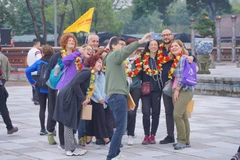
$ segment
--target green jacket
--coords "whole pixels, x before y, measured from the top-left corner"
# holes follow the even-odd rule
[[[0,77],[1,80],[1,78],[6,80],[7,82],[9,80],[10,76],[11,66],[9,62],[7,57],[2,53],[0,51],[0,65],[2,69],[3,75],[2,73],[2,77]]]
[[[134,42],[120,50],[117,50],[111,51],[105,56],[104,60],[104,64],[106,67],[106,79],[105,92],[109,98],[111,94],[119,94],[128,95],[129,91],[129,88],[128,83],[126,78],[125,67],[123,61],[128,57],[139,47],[139,43],[138,42]]]

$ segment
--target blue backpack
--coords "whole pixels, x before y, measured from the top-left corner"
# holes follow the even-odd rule
[[[190,64],[187,59],[186,61],[185,59],[184,66],[182,74],[182,83],[188,86],[195,86],[197,83],[197,77],[196,68],[196,64],[197,63],[193,62]]]
[[[64,71],[64,65],[61,59],[59,59],[57,63],[53,69],[51,70],[49,78],[46,84],[49,85],[47,86],[53,89],[56,89],[56,87],[63,74],[67,68]]]

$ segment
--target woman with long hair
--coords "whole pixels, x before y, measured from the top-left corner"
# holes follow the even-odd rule
[[[84,155],[87,151],[83,149],[79,148],[76,140],[74,134],[77,131],[80,118],[81,107],[87,105],[90,101],[89,95],[93,88],[94,84],[94,80],[95,78],[94,73],[100,71],[102,67],[102,60],[100,56],[96,55],[97,56],[93,56],[86,60],[86,64],[84,69],[77,73],[75,77],[60,91],[57,98],[56,105],[53,118],[58,122],[64,125],[64,140],[66,155],[70,156],[77,155]]]
[[[146,88],[149,92],[145,93],[142,92],[142,104],[143,122],[144,132],[145,136],[143,141],[142,142],[143,145],[151,144],[155,144],[156,142],[155,137],[159,123],[160,110],[161,102],[160,104],[162,91],[161,76],[160,67],[161,65],[159,59],[160,52],[159,54],[158,49],[159,44],[157,40],[150,40],[152,41],[148,42],[143,52],[142,58],[143,64],[143,69],[141,77],[142,83],[142,88]],[[152,121],[151,123],[150,117],[152,117]]]
[[[174,120],[176,125],[177,133],[177,143],[173,144],[175,150],[184,149],[182,148],[190,147],[190,128],[189,121],[187,115],[187,107],[188,103],[192,100],[194,92],[194,87],[182,83],[182,74],[184,67],[184,63],[188,56],[189,55],[183,44],[180,40],[174,40],[171,44],[171,51],[169,55],[170,58],[175,60],[171,68],[168,76],[170,79],[174,78],[173,87],[172,85],[173,90],[173,94],[174,116]]]

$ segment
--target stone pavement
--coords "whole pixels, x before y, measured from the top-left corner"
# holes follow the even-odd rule
[[[198,95],[194,96],[195,104],[194,112],[190,120],[191,130],[191,143],[192,147],[177,151],[173,149],[172,144],[162,145],[158,144],[142,146],[141,142],[144,138],[142,123],[142,115],[140,109],[138,112],[136,128],[136,133],[137,137],[134,140],[134,146],[127,146],[127,136],[124,136],[123,141],[124,146],[121,150],[123,154],[127,156],[129,160],[155,160],[159,159],[164,160],[229,160],[231,157],[237,150],[240,143],[240,121],[239,117],[240,113],[240,109],[239,98],[207,96],[203,96]],[[8,100],[8,106],[13,123],[13,124],[19,128],[18,132],[12,135],[7,135],[5,127],[1,117],[0,120],[0,160],[34,160],[38,159],[49,160],[62,160],[66,159],[79,160],[102,160],[106,159],[108,151],[104,149],[87,151],[89,152],[83,157],[67,157],[63,152],[58,149],[56,145],[52,146],[48,145],[47,140],[47,136],[39,136],[40,126],[38,116],[39,106],[34,105],[31,101],[31,90],[30,86],[10,86],[6,88],[9,92],[10,96]],[[165,137],[166,133],[164,108],[162,104],[160,122],[156,138],[157,142]]]

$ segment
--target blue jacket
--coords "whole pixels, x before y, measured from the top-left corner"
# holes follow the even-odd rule
[[[26,69],[25,72],[27,78],[31,85],[32,84],[36,83],[36,82],[32,77],[31,72],[37,71],[38,73],[40,69],[40,64],[43,63],[47,64],[49,62],[44,61],[41,59],[38,60],[33,64]],[[48,93],[48,90],[41,88],[39,89],[40,93]]]
[[[104,100],[106,99],[105,88],[105,76],[103,72],[100,72],[100,76],[98,71],[97,73],[96,71],[95,76],[95,87],[96,87],[93,94],[91,98],[94,102],[99,103],[100,100],[104,99]],[[104,104],[104,108],[106,107]]]

